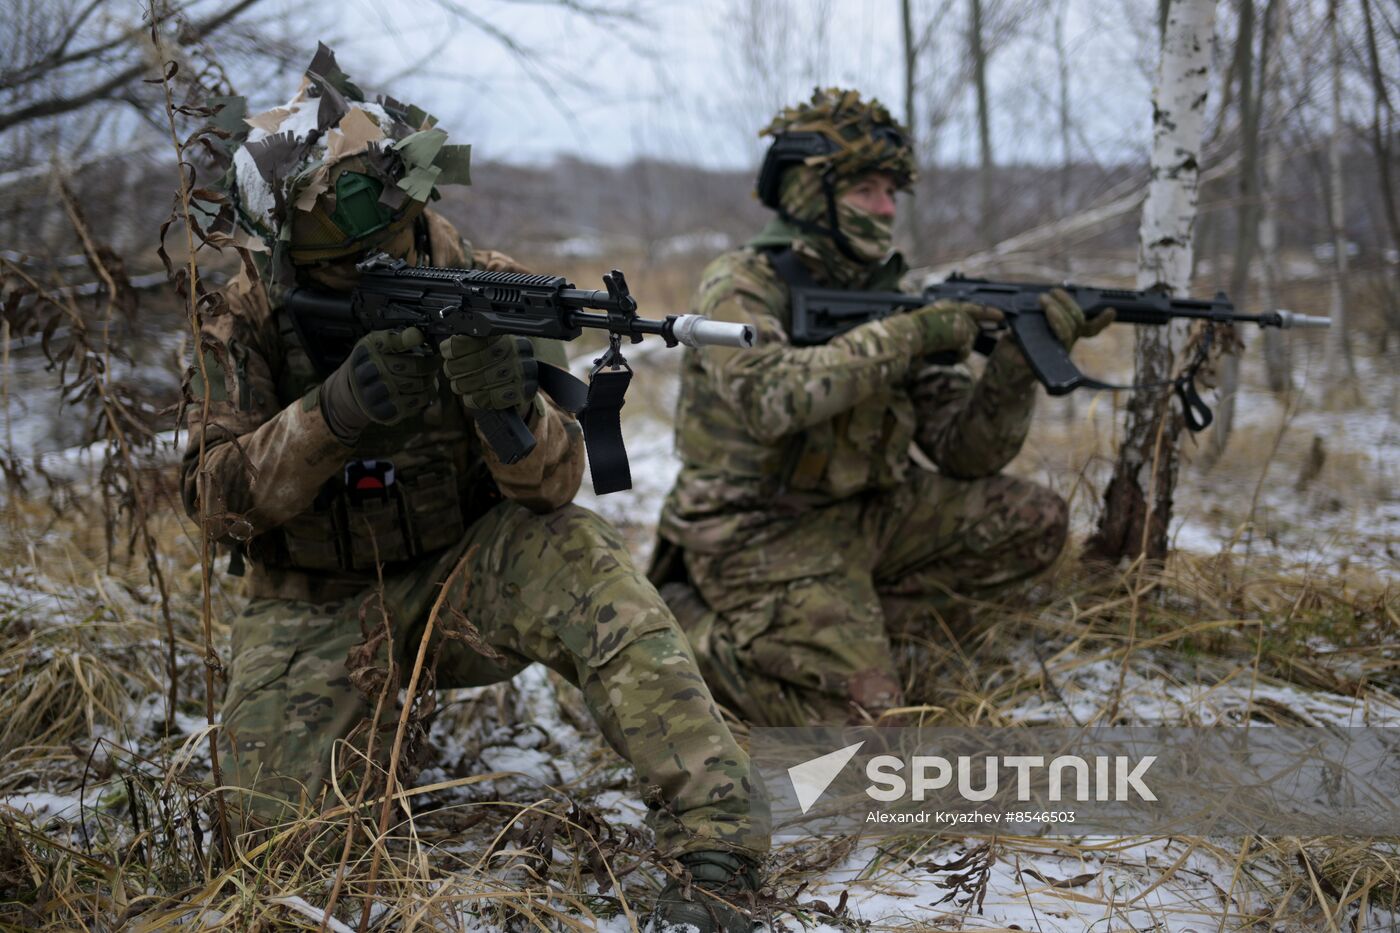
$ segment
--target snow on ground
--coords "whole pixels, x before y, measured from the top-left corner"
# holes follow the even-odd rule
[[[1240,839],[1063,837],[1059,838],[983,838],[944,835],[918,839],[812,839],[780,844],[778,862],[820,863],[834,851],[840,856],[833,866],[791,877],[779,893],[790,895],[799,878],[808,884],[796,897],[808,933],[848,933],[852,928],[968,931],[1020,929],[1059,933],[1115,929],[1186,933],[1251,926],[1246,920],[1271,913],[1284,886],[1275,863],[1253,859],[1243,877],[1237,867]],[[1286,711],[1299,723],[1336,726],[1400,726],[1400,702],[1388,696],[1349,697],[1264,678],[1234,677],[1224,667],[1213,677],[1208,666],[1189,669],[1169,651],[1144,650],[1136,655],[1124,681],[1122,708],[1128,725],[1241,723],[1250,708]],[[537,667],[517,679],[514,707],[522,723],[539,725],[546,731],[516,730],[514,753],[499,748],[472,769],[481,774],[505,762],[529,774],[530,778],[499,780],[470,788],[473,799],[539,800],[560,775],[587,776],[606,753],[597,734],[581,733],[559,717],[556,682]],[[1096,718],[1119,688],[1119,662],[1075,655],[1073,647],[1040,646],[1050,668],[1063,673],[1056,691],[1032,691],[1002,711],[1011,724],[1064,724]],[[643,826],[645,812],[630,783],[589,790],[587,777],[569,789],[617,828]],[[1377,933],[1400,928],[1400,915],[1374,911],[1352,928]],[[1035,651],[1023,644],[1011,654],[1022,674],[1041,669]],[[1293,920],[1267,927],[1276,933],[1311,933],[1313,920]],[[769,933],[799,928],[793,916],[781,914]],[[601,923],[598,929],[625,931],[626,921],[616,916]]]
[[[1042,843],[1043,851],[1021,846],[988,849],[984,895],[951,886],[956,872],[941,868],[980,844],[973,840],[950,842],[918,853],[918,859],[892,860],[871,870],[872,850],[861,850],[809,890],[810,896],[833,904],[848,890],[848,917],[881,929],[902,927],[932,930],[1036,930],[1045,933],[1077,933],[1100,929],[1194,931],[1218,928],[1226,909],[1238,910],[1217,886],[1216,879],[1228,879],[1234,866],[1224,852],[1195,849],[1188,842],[1158,839],[1144,842],[1104,840],[1102,851],[1056,851],[1050,843]],[[1163,868],[1182,861],[1167,883],[1160,883]],[[824,924],[810,929],[810,933],[837,933],[840,927]]]
[[[1047,667],[1055,672],[1055,690],[1027,695],[999,712],[1011,725],[1087,724],[1096,720],[1114,696],[1119,696],[1120,725],[1240,725],[1263,709],[1277,711],[1298,725],[1345,727],[1400,727],[1400,700],[1382,693],[1358,699],[1261,677],[1230,667],[1214,671],[1203,661],[1186,669],[1174,652],[1146,649],[1134,653],[1125,672],[1121,660],[1098,657],[1082,658],[1077,647],[1069,646],[1047,660]],[[1034,675],[1042,670],[1039,659],[1030,647],[1022,644],[1012,653],[1020,673]]]
[[[1237,404],[1238,431],[1256,430],[1271,441],[1280,433],[1296,447],[1319,439],[1329,460],[1354,459],[1352,484],[1329,483],[1327,472],[1300,489],[1301,459],[1268,458],[1268,450],[1260,451],[1260,461],[1232,473],[1219,469],[1187,479],[1191,493],[1177,515],[1176,546],[1212,554],[1228,544],[1330,570],[1354,562],[1393,572],[1400,570],[1400,393],[1400,353],[1387,360],[1358,359],[1360,392],[1376,408],[1364,411],[1326,411],[1306,403],[1310,388],[1302,386],[1304,405],[1290,413],[1281,400],[1250,380],[1252,367],[1246,366],[1246,381]],[[1254,528],[1243,524],[1258,488]]]
[[[821,901],[833,909],[846,892],[844,919],[821,922],[815,913],[807,930],[834,933],[855,921],[876,928],[1067,931],[1132,929],[1189,932],[1234,928],[1273,906],[1245,884],[1232,885],[1240,840],[1051,840],[1019,840],[1003,846],[990,866],[980,913],[975,904],[940,903],[953,872],[939,869],[979,842],[938,837],[912,859],[890,858],[879,843],[861,844],[836,867],[819,875],[798,899],[805,903]],[[1257,530],[1244,540],[1255,554],[1285,557],[1291,563],[1329,570],[1359,561],[1392,572],[1397,565],[1385,542],[1400,541],[1400,425],[1390,400],[1395,390],[1393,369],[1382,361],[1363,368],[1363,388],[1379,408],[1371,412],[1331,412],[1307,409],[1292,414],[1260,385],[1250,364],[1238,405],[1237,431],[1286,429],[1306,442],[1318,433],[1333,457],[1360,456],[1370,470],[1367,488],[1348,490],[1341,508],[1327,501],[1332,489],[1294,490],[1298,462],[1277,459],[1261,484],[1259,468],[1184,473],[1172,535],[1177,548],[1205,556],[1241,546],[1240,519],[1260,485]],[[1120,711],[1132,724],[1206,724],[1242,722],[1252,708],[1282,711],[1301,724],[1400,726],[1400,702],[1387,695],[1351,697],[1238,673],[1235,667],[1184,666],[1171,650],[1142,650],[1123,673],[1120,662],[1092,656],[1065,637],[1033,649],[1025,643],[1012,654],[1013,670],[1025,675],[1041,670],[1037,652],[1061,675],[1056,690],[1028,693],[1004,712],[1014,724],[1064,724],[1096,718],[1122,686]],[[588,481],[577,501],[624,527],[637,529],[632,544],[641,557],[650,549],[653,522],[680,466],[673,452],[670,417],[677,383],[669,368],[647,366],[637,383],[647,386],[645,407],[635,404],[624,425],[635,487],[631,491],[597,498]],[[1067,489],[1074,481],[1061,456],[1018,462],[1019,471]],[[627,791],[607,790],[593,800],[613,817],[635,822],[643,813]],[[1078,411],[1092,413],[1105,437],[1111,436],[1112,406],[1081,398]],[[1080,535],[1090,530],[1097,499],[1081,495],[1075,524]],[[1357,925],[1357,930],[1400,930],[1400,916],[1380,913]],[[1042,418],[1054,418],[1058,399],[1043,406]],[[1310,930],[1306,923],[1277,926],[1277,930]],[[1061,461],[1059,473],[1042,464]]]

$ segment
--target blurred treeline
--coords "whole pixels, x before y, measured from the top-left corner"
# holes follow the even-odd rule
[[[643,159],[619,167],[564,157],[549,166],[523,166],[488,162],[475,166],[470,189],[446,190],[435,208],[446,214],[475,244],[532,257],[556,255],[596,260],[601,271],[611,254],[657,262],[692,253],[712,255],[755,234],[770,214],[753,198],[753,172],[716,170]],[[158,151],[113,157],[72,170],[68,183],[113,249],[125,257],[134,277],[159,271],[154,234],[169,214],[175,167]],[[1146,183],[1146,166],[1133,164],[1050,166],[1023,163],[993,169],[998,193],[996,223],[1008,236],[1092,207],[1115,191],[1130,191]],[[46,166],[0,173],[0,239],[8,255],[43,264],[73,256],[75,275],[82,279],[81,243],[65,215]],[[915,265],[941,265],[990,244],[978,234],[977,167],[932,165],[923,169],[911,203],[924,249],[908,256]],[[1280,248],[1312,275],[1325,270],[1332,256],[1325,190],[1317,184],[1313,157],[1296,153],[1286,162],[1278,202]],[[1382,212],[1377,163],[1359,140],[1345,152],[1347,238],[1355,267],[1377,269],[1397,266]],[[1237,229],[1236,198],[1228,176],[1203,183],[1197,244],[1199,288],[1226,287],[1211,276],[1228,267]],[[1138,216],[1132,211],[1115,216],[1090,233],[1049,247],[1045,252],[1085,259],[1133,257]],[[234,257],[209,254],[210,271],[233,267]]]

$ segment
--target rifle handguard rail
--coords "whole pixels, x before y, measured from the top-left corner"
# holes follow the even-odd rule
[[[1090,319],[1114,307],[1117,323],[1161,326],[1178,319],[1202,320],[1212,324],[1252,324],[1283,329],[1330,327],[1330,319],[1281,310],[1256,314],[1239,313],[1223,292],[1211,299],[1177,298],[1159,292],[1101,288],[1064,283],[1060,285],[992,281],[955,274],[918,294],[848,291],[818,287],[796,280],[801,274],[779,254],[773,264],[792,289],[792,343],[797,346],[817,346],[860,325],[946,299],[993,307],[1004,313],[1002,323],[984,323],[974,347],[979,353],[991,353],[998,331],[1010,330],[1036,377],[1050,395],[1064,395],[1078,388],[1119,389],[1175,388],[1183,403],[1188,427],[1199,431],[1210,424],[1212,415],[1193,384],[1207,354],[1200,348],[1180,374],[1162,384],[1116,385],[1082,374],[1051,330],[1038,301],[1041,295],[1057,287],[1066,290]]]
[[[360,279],[350,296],[296,288],[282,299],[309,357],[324,377],[337,367],[360,337],[371,331],[419,327],[434,346],[453,335],[488,337],[502,334],[568,341],[579,337],[585,327],[608,331],[610,348],[594,371],[593,384],[586,385],[562,369],[539,362],[540,387],[562,408],[580,416],[597,494],[630,488],[631,482],[621,435],[619,412],[631,372],[619,349],[623,337],[637,343],[647,334],[661,337],[668,346],[752,348],[757,336],[753,326],[709,320],[696,315],[670,315],[660,320],[641,318],[622,272],[615,270],[603,276],[605,290],[576,289],[564,277],[526,273],[413,266],[380,252],[357,264]],[[516,410],[476,412],[476,423],[499,458],[508,465],[528,456],[535,446],[534,436]]]

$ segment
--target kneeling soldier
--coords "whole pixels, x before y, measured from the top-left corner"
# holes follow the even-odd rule
[[[746,355],[715,348],[685,351],[675,442],[683,467],[663,509],[653,577],[678,613],[715,695],[750,722],[771,725],[858,721],[903,704],[891,648],[891,628],[938,636],[955,594],[984,596],[1049,566],[1064,544],[1066,504],[1050,489],[1000,473],[1025,441],[1035,397],[1035,378],[1013,339],[1002,338],[979,380],[945,358],[966,358],[987,309],[948,301],[861,325],[819,346],[792,346],[790,296],[796,287],[896,291],[906,266],[891,249],[896,193],[913,179],[914,158],[905,132],[878,102],[864,102],[856,92],[831,89],[779,114],[764,133],[775,137],[758,180],[759,198],[778,215],[746,246],[717,258],[705,271],[691,310],[714,319],[754,325],[760,349]],[[1051,326],[1065,345],[1103,329],[1111,314],[1087,323],[1080,309],[1060,292],[1045,307]],[[938,467],[937,473],[918,467],[910,457],[912,442]]]
[[[258,277],[241,276],[226,292],[228,312],[205,318],[202,364],[191,368],[189,440],[182,471],[186,507],[248,567],[248,606],[233,622],[232,656],[222,717],[232,783],[290,803],[319,796],[337,769],[364,768],[347,743],[362,745],[372,705],[350,682],[346,654],[361,641],[361,611],[379,575],[397,658],[412,658],[435,599],[471,620],[493,652],[489,658],[454,639],[438,645],[437,686],[474,686],[505,680],[537,660],[578,686],[608,742],[633,766],[646,792],[658,848],[688,867],[691,885],[671,884],[656,907],[659,924],[689,923],[700,929],[748,929],[748,920],[708,894],[742,905],[758,886],[757,864],[769,844],[762,802],[755,813],[747,757],[724,724],[671,612],[630,559],[619,534],[597,515],[569,504],[581,482],[584,454],[579,425],[536,386],[536,357],[563,363],[561,345],[507,337],[447,339],[434,354],[416,330],[370,332],[329,375],[317,371],[307,341],[278,299],[296,285],[347,293],[357,280],[356,262],[379,251],[413,264],[519,270],[508,256],[470,248],[447,221],[424,208],[436,185],[467,182],[467,147],[449,146],[426,113],[386,98],[368,103],[323,47],[308,70],[302,92],[285,107],[256,117],[234,157],[231,193],[247,245],[261,246]],[[510,466],[498,461],[473,424],[475,414],[506,409],[518,410],[538,441],[535,451]],[[254,807],[273,817],[282,810],[258,795]]]

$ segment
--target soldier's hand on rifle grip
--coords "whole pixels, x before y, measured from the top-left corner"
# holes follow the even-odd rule
[[[1003,320],[1003,314],[995,308],[964,302],[945,299],[915,310],[907,316],[915,323],[922,345],[916,356],[951,353],[959,360],[965,359],[971,352],[982,322],[995,323]]]
[[[1040,295],[1039,300],[1051,330],[1066,349],[1072,348],[1078,339],[1096,336],[1111,324],[1116,316],[1115,309],[1109,308],[1088,320],[1077,302],[1063,289],[1055,288]]]
[[[439,350],[443,358],[443,369],[452,390],[469,413],[512,410],[526,418],[538,389],[538,365],[529,339],[521,336],[506,335],[484,338],[461,335],[455,335],[441,342]]]
[[[426,409],[437,397],[437,365],[435,357],[426,347],[424,334],[415,326],[401,331],[373,331],[358,340],[347,359],[322,383],[320,399],[322,413],[332,431],[342,443],[353,444],[370,422],[390,426]]]

